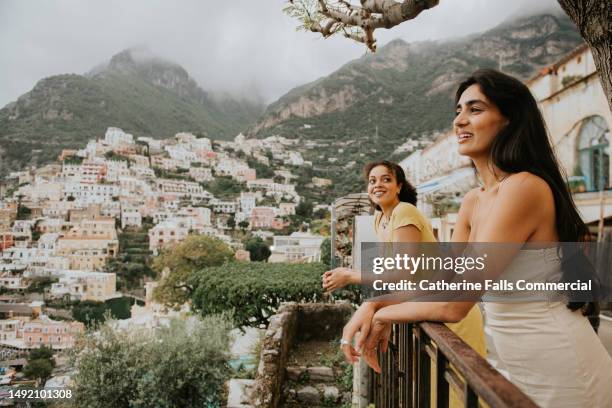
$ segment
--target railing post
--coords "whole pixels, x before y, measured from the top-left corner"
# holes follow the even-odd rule
[[[431,362],[426,349],[428,344],[428,335],[419,327],[418,331],[419,335],[418,350],[418,387],[419,391],[418,400],[418,408],[430,408],[431,393],[430,389],[431,371]]]
[[[449,408],[449,384],[445,377],[445,373],[447,364],[447,359],[439,348],[436,349],[436,408]]]
[[[478,408],[478,397],[477,395],[470,386],[466,382],[464,389],[464,406],[467,408]]]

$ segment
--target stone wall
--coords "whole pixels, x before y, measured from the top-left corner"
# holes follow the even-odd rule
[[[324,340],[339,338],[344,324],[351,314],[353,310],[350,304],[346,303],[334,304],[307,304],[285,303],[279,309],[276,315],[272,316],[262,344],[260,359],[253,392],[253,406],[264,408],[274,408],[278,407],[285,375],[286,362],[290,351],[298,335],[301,340],[319,339]]]

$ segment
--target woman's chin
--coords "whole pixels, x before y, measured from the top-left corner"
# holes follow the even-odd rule
[[[474,151],[474,149],[472,149],[468,146],[464,144],[460,144],[458,147],[458,153],[463,156],[467,156],[471,157],[473,155]]]

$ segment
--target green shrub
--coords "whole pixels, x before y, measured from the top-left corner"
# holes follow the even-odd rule
[[[289,301],[306,302],[316,302],[322,299],[321,276],[326,269],[323,264],[317,263],[308,264],[266,263],[245,263],[236,262],[219,267],[212,267],[203,269],[193,275],[191,283],[193,290],[191,298],[193,307],[203,315],[219,313],[229,311],[233,312],[235,321],[238,326],[257,326],[268,323],[268,319],[277,309],[281,302]]]
[[[124,297],[110,299],[104,302],[88,301],[75,302],[72,308],[72,314],[74,319],[83,323],[89,327],[95,327],[96,325],[104,322],[107,316],[120,319],[126,319],[131,317],[131,306],[135,303],[134,298]]]
[[[228,316],[217,315],[188,321],[174,319],[168,327],[155,329],[132,329],[128,331],[116,331],[108,325],[102,326],[98,332],[86,334],[76,345],[72,354],[72,361],[76,370],[73,402],[75,406],[92,408],[199,407],[219,407],[223,402],[223,384],[228,379],[230,371],[227,363],[230,323]]]

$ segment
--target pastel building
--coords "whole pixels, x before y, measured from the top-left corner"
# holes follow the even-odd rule
[[[59,282],[51,284],[50,295],[55,298],[68,296],[73,300],[80,300],[103,301],[120,296],[116,291],[116,273],[80,271],[76,270],[68,270],[59,272]]]
[[[85,327],[83,323],[76,322],[55,321],[41,314],[40,318],[23,324],[22,337],[24,348],[31,349],[43,346],[61,350],[70,348],[74,346],[76,336],[84,332]]]
[[[188,236],[189,230],[185,224],[172,219],[172,220],[163,221],[150,229],[148,234],[149,238],[149,249],[156,255],[158,254],[159,250],[169,245],[180,242]]]

